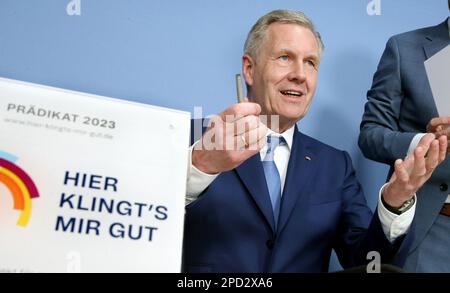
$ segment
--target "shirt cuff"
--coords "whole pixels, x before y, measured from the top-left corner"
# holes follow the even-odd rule
[[[201,193],[213,182],[220,173],[214,174],[208,174],[203,172],[197,168],[192,164],[192,153],[193,149],[200,140],[197,140],[190,148],[188,154],[188,167],[186,195],[186,199],[185,204],[187,205],[196,200]]]
[[[386,209],[381,200],[382,193],[388,182],[381,187],[379,194],[378,206],[377,211],[384,233],[389,241],[392,243],[399,237],[407,233],[411,225],[414,218],[417,200],[416,194],[414,194],[415,201],[412,207],[403,213],[399,215],[393,213]]]
[[[422,138],[422,137],[426,135],[426,133],[417,133],[413,138],[410,144],[407,152],[407,156],[411,154],[417,146]]]

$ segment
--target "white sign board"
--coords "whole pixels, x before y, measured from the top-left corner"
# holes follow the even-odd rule
[[[189,113],[3,79],[0,80],[0,272],[180,272],[181,266],[185,194],[190,122]]]
[[[424,62],[429,82],[439,115],[440,116],[450,116],[450,45],[448,45],[430,58]]]

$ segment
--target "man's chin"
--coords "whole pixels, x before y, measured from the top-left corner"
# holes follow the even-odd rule
[[[280,120],[297,122],[300,119],[304,116],[304,112],[302,111],[298,111],[292,112],[294,111],[290,111],[286,113],[284,113],[281,115],[280,116]]]
[[[277,132],[283,132],[293,126],[296,122],[302,118],[297,112],[294,116],[293,114],[287,115],[288,114],[280,115],[276,115],[272,116],[272,118],[271,129]]]

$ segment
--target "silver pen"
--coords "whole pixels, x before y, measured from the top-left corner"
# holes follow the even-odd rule
[[[242,79],[240,74],[236,74],[235,78],[236,80],[237,98],[238,103],[240,103],[244,102],[244,99],[242,85]]]

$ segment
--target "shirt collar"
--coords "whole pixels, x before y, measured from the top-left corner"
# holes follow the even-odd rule
[[[268,129],[266,136],[266,137],[270,135],[281,136],[284,138],[289,149],[290,150],[292,149],[293,137],[295,129],[295,123],[294,125],[282,133],[280,134],[275,132],[269,128]]]

